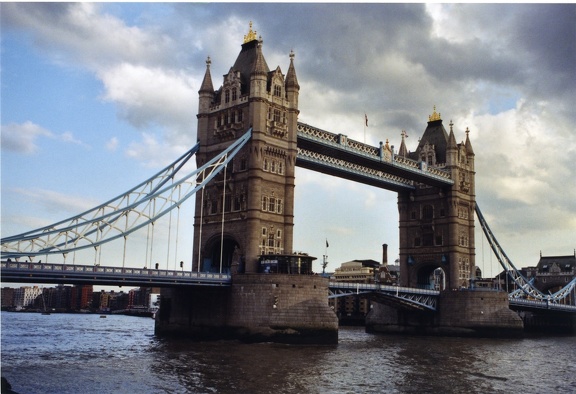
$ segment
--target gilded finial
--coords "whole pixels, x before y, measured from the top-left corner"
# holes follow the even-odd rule
[[[244,42],[242,43],[247,43],[249,42],[257,39],[256,33],[257,32],[252,30],[252,21],[250,21],[249,26],[249,31],[247,35],[244,35]]]
[[[208,56],[206,62],[207,69],[208,67],[209,69],[211,64],[211,60],[210,56]]]
[[[429,116],[429,122],[440,120],[441,120],[441,114],[436,112],[436,106],[434,106],[434,110],[432,115]]]
[[[450,128],[450,132],[453,132],[453,125],[454,125],[452,120],[451,119],[449,124]]]
[[[470,132],[469,128],[467,127],[465,132],[467,136],[467,139]]]
[[[294,51],[291,49],[289,56],[291,60],[293,60],[295,56]]]

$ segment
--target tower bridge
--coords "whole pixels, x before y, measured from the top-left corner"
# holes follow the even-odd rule
[[[522,319],[509,309],[508,294],[457,291],[468,287],[475,270],[474,215],[479,214],[484,232],[491,234],[475,202],[475,154],[466,129],[466,140],[458,145],[451,121],[448,132],[435,108],[415,152],[408,153],[403,136],[397,152],[386,142],[374,147],[298,121],[300,88],[292,51],[287,72],[269,68],[263,55],[262,42],[250,28],[235,62],[217,90],[213,86],[209,57],[199,93],[197,145],[159,173],[126,193],[80,215],[40,229],[2,239],[2,280],[38,280],[53,275],[49,279],[94,281],[102,284],[124,279],[125,283],[153,283],[162,285],[160,313],[156,321],[156,334],[201,337],[239,337],[249,340],[268,340],[288,342],[333,343],[337,341],[338,320],[327,304],[327,295],[339,287],[311,273],[312,256],[293,251],[295,166],[397,192],[399,216],[400,288],[371,291],[377,302],[368,319],[368,329],[375,331],[413,330],[431,333],[454,332],[462,333],[522,331]],[[66,255],[92,247],[97,254],[108,242],[125,242],[137,230],[153,227],[158,219],[179,209],[192,195],[195,203],[192,268],[189,273],[175,270],[135,270],[125,267],[123,257],[121,267],[81,267],[67,264],[43,265],[33,261],[43,255]],[[446,280],[445,290],[434,294],[420,290],[436,269],[441,269]],[[511,264],[492,235],[489,242],[504,267]],[[531,296],[546,301],[521,276],[512,277]],[[197,170],[183,175],[179,172],[194,156]],[[424,315],[409,308],[395,309],[389,305],[411,306],[428,312]]]

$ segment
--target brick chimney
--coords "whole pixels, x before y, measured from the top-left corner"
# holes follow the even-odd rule
[[[382,247],[382,264],[383,266],[387,266],[388,262],[388,255],[387,250],[388,246],[387,244],[383,244]]]

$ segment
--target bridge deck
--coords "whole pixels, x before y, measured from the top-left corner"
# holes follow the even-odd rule
[[[60,264],[11,262],[4,261],[0,263],[2,282],[23,283],[85,284],[121,286],[141,286],[154,287],[177,286],[229,286],[231,282],[231,276],[227,274],[179,271],[142,268],[126,268],[106,266],[95,266]]]

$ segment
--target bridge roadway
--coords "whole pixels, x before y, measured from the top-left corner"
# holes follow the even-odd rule
[[[231,275],[227,274],[144,268],[127,268],[107,266],[56,264],[51,263],[29,262],[0,261],[0,274],[2,283],[38,283],[61,284],[85,284],[119,286],[169,287],[174,286],[215,286],[226,287],[231,285],[232,279]],[[436,311],[439,291],[433,290],[374,284],[365,284],[330,281],[328,298],[335,298],[351,295],[364,295],[376,301],[403,308],[415,309],[423,311]],[[510,308],[516,310],[540,310],[545,309],[563,312],[576,313],[576,306],[559,304],[545,301],[538,301],[514,298],[510,298]],[[485,289],[476,289],[476,291],[493,291]]]

